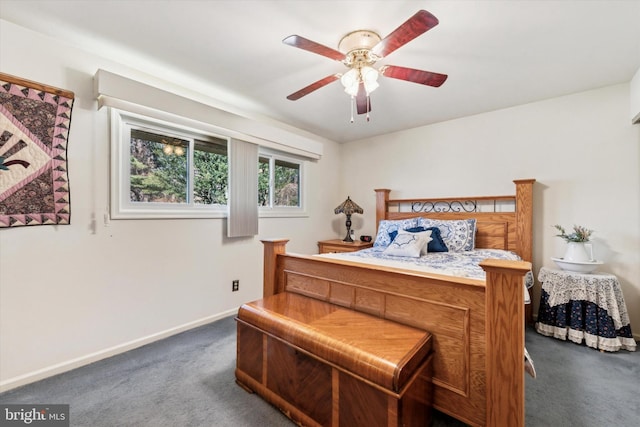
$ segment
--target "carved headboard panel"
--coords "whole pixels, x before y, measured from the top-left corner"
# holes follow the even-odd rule
[[[532,210],[533,186],[535,179],[515,180],[516,190],[516,195],[442,198],[389,199],[390,189],[376,189],[376,212],[377,224],[384,219],[392,220],[416,217],[424,217],[436,219],[462,219],[475,218],[477,222],[476,247],[481,248],[503,249],[514,251],[525,261],[532,262],[532,228],[533,214]]]

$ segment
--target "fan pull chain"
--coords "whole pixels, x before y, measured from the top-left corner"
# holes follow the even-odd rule
[[[350,122],[353,123],[354,123],[354,98],[352,95],[350,98],[350,107],[351,115]]]
[[[370,120],[370,105],[371,107],[370,101],[370,97],[371,96],[367,95],[367,112],[366,119],[368,123]]]

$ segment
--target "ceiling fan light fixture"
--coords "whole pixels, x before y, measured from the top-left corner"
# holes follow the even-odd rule
[[[404,67],[386,65],[377,70],[373,66],[381,59],[385,58],[391,53],[437,25],[439,20],[426,10],[420,10],[382,39],[377,33],[367,30],[358,30],[347,34],[339,42],[337,50],[297,35],[291,35],[282,41],[287,45],[315,53],[340,62],[349,69],[343,74],[333,74],[317,81],[288,96],[287,99],[297,100],[322,87],[339,79],[344,87],[346,93],[350,95],[352,108],[356,105],[358,114],[367,114],[367,122],[371,108],[370,94],[379,87],[378,78],[381,75],[392,78],[434,87],[439,87],[447,79],[448,75]]]
[[[361,49],[370,50],[381,41],[381,37],[375,32],[368,30],[356,30],[345,35],[340,41],[338,45],[338,50],[346,54],[352,51]]]
[[[379,74],[377,70],[369,66],[364,66],[360,71],[360,75],[366,91],[368,95],[369,94],[379,87],[379,83],[377,81]]]
[[[370,82],[364,82],[364,87],[367,94],[368,95],[370,95],[373,91],[379,87],[379,83],[377,81],[374,81]]]
[[[357,68],[352,68],[346,73],[342,76],[340,80],[345,89],[345,92],[352,96],[356,96],[358,92],[358,89],[360,78]]]
[[[357,96],[358,92],[358,86],[360,86],[356,83],[348,87],[345,87],[344,91],[349,95],[352,97],[353,97]]]

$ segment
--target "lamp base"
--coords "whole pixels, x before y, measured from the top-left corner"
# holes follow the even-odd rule
[[[343,240],[343,242],[353,243],[354,241],[351,237],[350,231],[349,230],[347,235]]]
[[[346,217],[347,217],[346,222],[347,233],[345,239],[343,239],[343,242],[346,242],[353,243],[353,239],[351,237],[351,224],[352,226],[351,218],[351,214],[347,214]]]

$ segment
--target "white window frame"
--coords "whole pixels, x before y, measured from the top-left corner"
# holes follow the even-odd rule
[[[109,112],[111,135],[110,194],[110,219],[162,219],[185,218],[228,218],[228,205],[215,205],[163,203],[138,203],[130,201],[130,132],[131,126],[146,128],[150,131],[163,133],[186,139],[205,139],[209,137],[226,140],[228,149],[231,143],[231,137],[205,130],[166,121],[110,107]],[[307,183],[307,166],[308,160],[304,157],[260,146],[258,156],[269,158],[271,163],[270,192],[271,204],[273,199],[272,193],[274,185],[273,178],[275,159],[298,164],[300,174],[299,195],[299,206],[294,207],[282,206],[259,206],[259,217],[269,218],[286,217],[307,217],[306,203]],[[193,183],[193,168],[189,167],[189,183]],[[190,156],[193,156],[193,150],[189,150]],[[234,184],[229,180],[229,186]]]
[[[149,219],[172,218],[227,218],[228,209],[227,205],[208,205],[196,204],[191,201],[187,203],[144,203],[130,202],[130,139],[132,127],[143,128],[152,132],[159,132],[189,140],[196,138],[205,140],[209,137],[226,140],[228,148],[230,141],[229,137],[215,134],[205,131],[159,120],[140,115],[111,108],[110,112],[111,138],[111,178],[110,201],[110,214],[112,219]],[[189,184],[193,184],[193,167],[189,166]],[[189,149],[190,158],[188,163],[193,166],[193,149]]]
[[[259,206],[259,217],[304,217],[308,216],[306,209],[306,164],[307,162],[302,158],[263,147],[259,147],[258,158],[268,158],[270,163],[269,192],[270,206]],[[275,170],[274,166],[276,160],[281,160],[299,165],[299,206],[273,206],[273,190],[275,186],[274,179]]]

